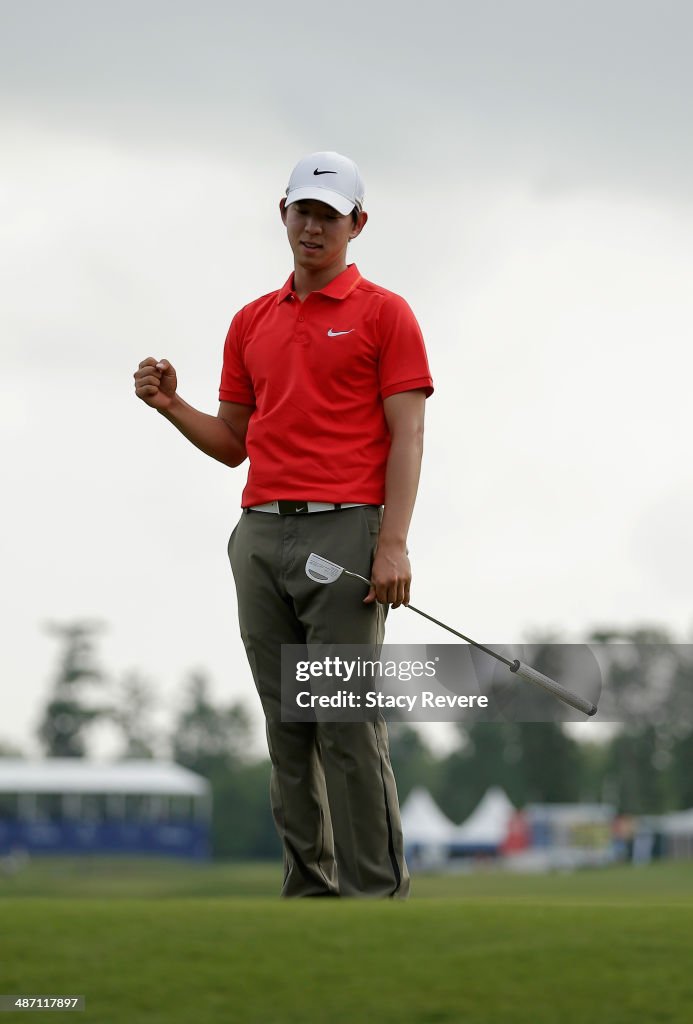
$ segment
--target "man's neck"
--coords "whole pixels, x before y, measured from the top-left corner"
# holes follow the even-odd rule
[[[320,290],[325,287],[348,268],[345,260],[343,263],[314,271],[301,266],[295,266],[294,273],[294,290],[299,300],[303,301],[311,292]]]

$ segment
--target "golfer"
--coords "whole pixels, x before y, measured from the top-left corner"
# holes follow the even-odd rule
[[[234,316],[225,342],[217,416],[192,409],[178,394],[175,368],[165,359],[146,358],[134,375],[137,396],[157,410],[200,450],[232,468],[250,459],[240,518],[228,544],[237,593],[240,629],[264,713],[272,770],[270,790],[272,809],[284,852],[283,897],[407,897],[409,885],[397,795],[383,718],[368,722],[283,722],[281,712],[281,644],[380,644],[387,610],[409,602],[411,576],[406,538],[416,498],[422,453],[425,398],[433,391],[422,335],[408,304],[397,295],[362,278],[355,264],[347,264],[347,247],[367,225],[363,183],[355,162],[335,152],[318,152],[301,159],[278,206],[293,255],[294,270],[282,288],[247,304]],[[313,551],[372,580],[367,596],[352,585],[320,586],[305,576],[305,561]]]

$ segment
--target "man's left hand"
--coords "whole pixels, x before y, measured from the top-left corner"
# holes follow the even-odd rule
[[[371,576],[371,587],[363,603],[371,603],[377,600],[381,604],[389,604],[394,608],[409,604],[412,573],[406,547],[385,544],[381,541],[378,545],[375,556]]]

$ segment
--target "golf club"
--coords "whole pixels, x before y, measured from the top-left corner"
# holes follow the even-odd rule
[[[425,612],[408,603],[406,607],[458,637],[504,664],[516,675],[542,688],[560,700],[588,716],[595,716],[598,707],[591,702],[573,693],[554,680],[516,659],[511,661],[500,654],[480,644]],[[371,583],[368,579],[341,566],[315,553],[310,553],[305,568],[306,575],[315,582],[322,584],[334,583],[342,574],[361,580],[370,587]]]

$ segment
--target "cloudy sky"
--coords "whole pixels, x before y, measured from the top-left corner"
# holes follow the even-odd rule
[[[145,355],[167,356],[178,370],[181,395],[204,410],[215,412],[223,342],[232,314],[247,301],[284,283],[292,264],[276,207],[294,163],[308,151],[334,148],[356,158],[365,179],[369,224],[351,252],[363,275],[405,295],[423,327],[437,389],[427,408],[427,443],[420,495],[410,536],[415,603],[485,643],[517,642],[549,629],[573,640],[593,625],[657,622],[683,640],[693,637],[690,578],[693,477],[690,454],[693,192],[691,125],[693,12],[688,2],[451,2],[320,5],[142,2],[0,0],[0,212],[3,492],[0,739],[33,751],[36,717],[49,685],[58,647],[42,624],[88,617],[105,621],[99,657],[112,678],[136,668],[156,686],[161,723],[175,711],[188,670],[206,668],[218,700],[256,700],[237,630],[235,596],[225,553],[246,475],[207,460],[133,396],[132,372]],[[440,632],[401,609],[390,617],[389,641],[441,642]],[[110,742],[106,732],[95,741],[105,756]]]

